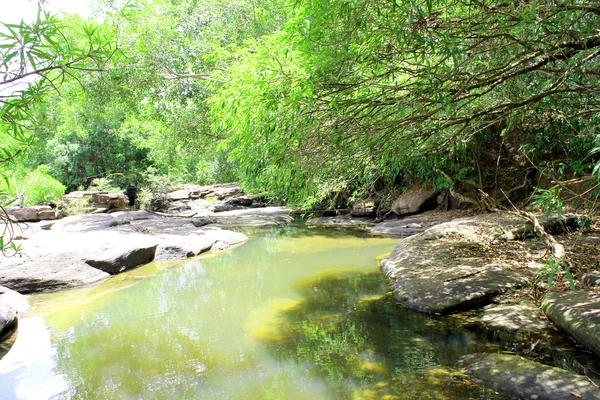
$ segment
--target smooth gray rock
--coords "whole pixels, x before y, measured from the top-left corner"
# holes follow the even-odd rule
[[[543,400],[571,400],[575,399],[594,400],[600,399],[600,390],[587,377],[575,374],[565,370],[544,365],[515,355],[499,354],[475,354],[463,357],[461,361],[465,367],[465,372],[474,380],[507,395],[522,399]]]
[[[140,244],[124,242],[118,246],[114,246],[104,251],[84,259],[85,263],[95,268],[113,275],[153,261],[156,253],[157,244]]]
[[[391,209],[394,212],[399,215],[413,214],[437,207],[437,202],[434,189],[426,188],[417,185],[412,187],[398,197],[393,203]]]
[[[30,262],[23,262],[19,264],[5,265],[0,270],[0,284],[22,293],[29,293],[68,288],[94,283],[109,277],[109,274],[92,267],[84,262],[81,255],[65,254],[63,253],[50,256]]]
[[[511,270],[505,265],[493,262],[496,254],[485,245],[494,228],[498,226],[499,221],[512,218],[499,214],[489,214],[468,218],[464,218],[438,225],[422,233],[405,239],[395,248],[393,252],[381,261],[381,269],[389,279],[396,299],[405,307],[429,314],[445,314],[466,309],[470,309],[486,305],[495,297],[511,289],[527,284],[527,277],[520,272]]]
[[[550,293],[546,295],[542,301],[542,308],[550,320],[580,344],[600,357],[600,294],[595,292],[587,291],[574,291],[559,293]]]
[[[105,230],[109,228],[117,225],[117,219],[111,215],[107,214],[83,214],[79,215],[76,215],[65,217],[53,224],[51,230],[55,231],[70,232],[85,232]]]
[[[201,230],[189,233],[185,235],[170,234],[166,235],[160,235],[161,242],[157,250],[155,260],[158,261],[184,259],[190,257],[196,256],[209,250],[218,251],[246,241],[248,238],[245,234],[214,228],[211,229],[207,228],[205,230]]]

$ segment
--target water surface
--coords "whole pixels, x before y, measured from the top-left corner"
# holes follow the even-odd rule
[[[152,264],[121,274],[93,287],[31,297],[33,307],[21,322],[16,344],[0,362],[0,399],[391,399],[477,399],[500,398],[497,394],[477,385],[456,371],[455,361],[460,355],[491,349],[489,344],[454,323],[454,318],[431,317],[406,310],[395,303],[378,268],[378,258],[390,252],[399,241],[331,230],[290,227],[254,231],[250,242],[216,255],[206,255],[183,262]]]

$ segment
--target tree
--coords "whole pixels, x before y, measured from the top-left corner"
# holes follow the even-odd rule
[[[32,144],[35,138],[31,132],[37,123],[33,115],[33,109],[43,102],[45,95],[52,91],[58,91],[65,80],[76,79],[85,73],[98,73],[106,69],[110,60],[114,58],[117,50],[111,31],[102,26],[83,22],[76,26],[66,26],[56,17],[43,10],[40,5],[35,21],[29,23],[22,21],[18,24],[2,24],[3,28],[0,34],[0,54],[2,61],[0,67],[0,173],[8,186],[6,163],[15,162]],[[4,208],[12,201],[4,193],[1,209],[0,218],[4,228],[0,249],[4,252],[10,248],[12,239],[10,223]]]
[[[344,176],[351,186],[366,188],[379,178],[394,180],[399,175],[423,179],[439,187],[451,187],[459,181],[465,189],[503,201],[501,190],[520,187],[534,167],[566,178],[591,172],[595,159],[586,158],[597,139],[598,109],[600,39],[594,29],[600,16],[600,6],[594,2],[564,1],[515,2],[466,0],[378,1],[309,0],[297,2],[296,10],[282,31],[261,43],[252,43],[238,61],[241,67],[228,70],[223,80],[234,84],[219,91],[212,102],[215,119],[229,121],[224,130],[230,132],[237,154],[273,154],[272,149],[298,142],[294,148],[301,157],[278,158],[286,170],[301,169],[321,182],[329,175]],[[265,168],[249,178],[259,186],[269,180],[270,168]],[[242,113],[241,121],[234,118],[241,106],[246,107],[253,103],[266,112]],[[287,119],[282,113],[292,109],[304,117]],[[240,93],[233,92],[241,79],[248,83]],[[520,174],[516,182],[500,168]],[[292,192],[283,182],[272,190]],[[274,46],[291,51],[272,52]],[[287,68],[292,54],[294,69]],[[245,160],[249,166],[261,160]]]

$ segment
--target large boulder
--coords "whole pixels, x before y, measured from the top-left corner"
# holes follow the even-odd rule
[[[600,389],[585,376],[575,374],[559,368],[547,366],[537,362],[531,361],[515,355],[501,354],[475,354],[463,357],[462,362],[465,367],[465,372],[474,380],[509,396],[513,396],[520,399],[551,400],[571,400],[575,399],[600,400]]]
[[[412,187],[400,195],[392,204],[391,211],[399,215],[413,214],[425,211],[437,207],[438,205],[435,191],[431,188],[426,188],[417,185]]]
[[[409,308],[432,314],[444,314],[486,305],[495,297],[510,289],[519,287],[528,283],[529,273],[526,268],[517,270],[513,267],[498,260],[504,242],[531,233],[532,226],[525,219],[513,214],[503,213],[488,214],[458,219],[435,226],[419,234],[409,237],[401,242],[392,253],[381,261],[381,269],[390,280],[394,295],[400,303]],[[578,216],[568,216],[560,219],[555,216],[541,219],[542,226],[548,226],[556,233],[560,233],[559,227],[570,230],[572,220],[577,220]]]
[[[582,290],[562,293],[550,293],[545,296],[542,302],[542,308],[550,320],[555,323],[558,327],[572,337],[579,343],[600,357],[600,293]]]
[[[381,260],[382,271],[390,280],[394,295],[403,306],[422,312],[432,314],[443,314],[482,306],[488,303],[495,297],[509,290],[527,284],[527,277],[519,271],[512,270],[509,266],[495,261],[496,252],[488,245],[491,240],[491,230],[502,222],[507,223],[516,219],[508,215],[489,214],[481,216],[460,219],[438,225],[422,233],[403,240],[390,255]]]

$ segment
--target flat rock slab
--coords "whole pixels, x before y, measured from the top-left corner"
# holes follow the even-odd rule
[[[375,224],[372,218],[355,217],[348,215],[342,215],[344,216],[324,217],[320,217],[311,219],[306,222],[306,226],[321,226],[341,228],[367,228],[371,227]]]
[[[575,399],[594,400],[600,399],[600,390],[587,377],[575,374],[565,370],[544,365],[515,355],[499,354],[473,354],[462,358],[461,363],[466,367],[465,372],[474,380],[507,395],[522,399],[549,400],[571,400]]]
[[[489,245],[495,227],[515,221],[513,217],[499,214],[488,214],[469,218],[463,218],[438,225],[422,233],[403,240],[392,253],[381,261],[381,269],[389,279],[396,299],[405,307],[429,314],[445,314],[486,305],[495,297],[509,290],[527,284],[527,278],[522,272],[510,270],[506,265],[492,262],[496,253]]]
[[[43,258],[45,259],[31,262],[25,262],[21,264],[5,265],[0,269],[0,284],[8,287],[21,293],[29,293],[73,287],[89,284],[108,278],[110,275],[87,264],[79,257],[66,254],[58,254],[56,255]]]
[[[224,230],[216,228],[206,228],[186,235],[170,234],[166,234],[160,235],[160,243],[156,253],[155,261],[158,261],[183,259],[195,256],[210,250],[219,251],[248,240],[247,236],[241,233]]]
[[[545,317],[538,308],[532,302],[523,302],[525,303],[507,305],[505,304],[488,306],[483,309],[482,314],[478,319],[486,325],[487,329],[496,330],[515,331],[524,332],[541,333],[553,329]]]
[[[291,210],[283,207],[265,207],[263,208],[255,208],[222,212],[210,215],[215,221],[214,225],[221,227],[258,227],[281,226],[286,225],[293,222],[293,217],[289,215]]]
[[[407,237],[421,233],[433,226],[449,221],[451,218],[451,214],[438,214],[434,217],[422,215],[414,217],[409,217],[401,219],[382,222],[374,226],[370,230],[371,233],[383,236],[392,237]]]
[[[596,292],[586,291],[574,291],[576,292],[554,293],[550,293],[546,295],[542,301],[542,308],[550,320],[580,344],[600,357],[600,294]]]

